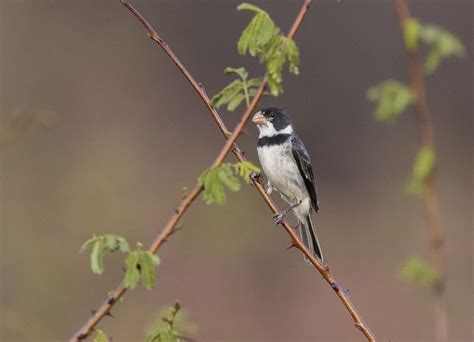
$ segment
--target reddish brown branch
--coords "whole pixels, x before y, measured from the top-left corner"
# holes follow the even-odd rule
[[[424,193],[424,200],[430,238],[430,246],[433,262],[438,274],[438,281],[433,288],[436,296],[435,329],[435,339],[438,341],[448,341],[448,329],[445,286],[446,281],[445,276],[445,268],[444,233],[441,225],[435,169],[428,177]],[[434,129],[429,108],[427,102],[420,51],[417,49],[407,50],[411,82],[411,86],[415,96],[414,106],[416,113],[421,147],[434,150]],[[403,31],[405,23],[411,18],[406,0],[395,0],[395,9],[399,19],[402,30]]]
[[[258,102],[263,95],[267,81],[266,76],[255,96],[230,137],[228,138],[229,131],[215,109],[211,106],[210,101],[204,89],[191,75],[168,46],[160,37],[152,27],[136,9],[125,0],[121,0],[122,4],[130,10],[146,29],[151,39],[160,45],[160,46],[172,60],[200,96],[227,141],[212,166],[219,166],[231,150],[240,162],[246,160],[242,152],[235,143],[254,110]],[[318,260],[313,256],[287,223],[283,221],[282,225],[291,237],[293,246],[301,250],[311,261],[338,296],[343,303],[353,319],[355,325],[366,337],[368,341],[375,341],[375,337],[364,323],[345,291],[339,286],[327,267],[320,264]],[[166,238],[171,235],[175,226],[185,211],[203,189],[197,185],[182,201],[176,213],[171,218],[165,227],[150,247],[150,251],[155,253]],[[126,290],[122,283],[95,313],[86,324],[70,341],[75,341],[87,337],[102,318],[109,313],[111,308]],[[293,37],[300,25],[312,1],[306,0],[303,5],[289,32],[287,37]],[[269,197],[261,183],[257,181],[252,181],[255,187],[269,207],[275,214],[279,210]]]

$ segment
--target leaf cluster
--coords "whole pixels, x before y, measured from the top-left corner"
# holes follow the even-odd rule
[[[110,341],[108,337],[103,330],[98,329],[94,329],[95,333],[95,337],[93,342],[108,342]]]
[[[465,50],[461,40],[451,33],[440,26],[429,24],[423,24],[417,19],[411,18],[405,21],[403,29],[404,40],[407,50],[413,51],[419,48],[419,41],[423,42],[429,48],[424,67],[426,72],[430,74],[436,70],[442,60],[452,56],[463,57],[465,54]]]
[[[225,190],[226,188],[231,191],[239,191],[241,185],[237,176],[235,175],[240,175],[244,180],[245,182],[249,183],[252,172],[260,173],[260,169],[249,161],[241,162],[233,164],[229,163],[225,163],[218,166],[207,169],[201,174],[198,180],[199,184],[204,187],[203,198],[207,205],[214,203],[221,205],[225,203],[226,198],[226,194]]]
[[[434,266],[417,257],[409,257],[403,264],[400,269],[399,274],[400,278],[404,281],[411,284],[421,287],[429,287],[433,286],[436,282],[439,276]]]
[[[368,89],[367,96],[369,100],[375,103],[375,118],[380,121],[390,122],[394,120],[404,111],[412,104],[414,97],[411,88],[395,80],[388,80]]]
[[[233,81],[218,93],[211,98],[211,103],[214,107],[219,108],[223,105],[227,104],[227,111],[234,111],[241,103],[244,99],[248,107],[250,103],[250,96],[255,96],[257,88],[259,87],[262,82],[262,77],[248,79],[248,72],[242,67],[237,68],[227,67],[224,72],[227,74],[235,74],[240,78]]]
[[[178,331],[189,325],[188,323],[184,321],[180,303],[176,302],[174,305],[168,308],[162,313],[160,318],[156,325],[151,329],[146,338],[146,342],[178,342],[181,340],[178,336]]]
[[[134,289],[141,280],[142,285],[149,290],[155,286],[156,282],[156,274],[155,269],[157,265],[159,265],[160,261],[159,257],[149,251],[142,250],[142,244],[137,244],[136,250],[130,251],[125,259],[125,275],[124,284],[127,289]]]
[[[412,175],[407,185],[407,191],[412,194],[417,195],[422,194],[425,188],[426,181],[431,174],[436,162],[435,154],[433,149],[424,147],[418,151],[413,167]]]
[[[83,244],[80,250],[80,254],[81,253],[88,249],[91,249],[90,260],[91,269],[93,273],[98,274],[102,274],[104,271],[104,264],[103,260],[105,252],[113,252],[118,250],[122,252],[129,252],[129,246],[127,242],[123,237],[116,235],[111,234],[99,235],[95,235],[95,234]]]
[[[150,289],[156,284],[156,278],[155,267],[159,264],[160,260],[158,256],[148,251],[143,250],[142,244],[138,242],[135,250],[130,250],[128,242],[121,236],[111,234],[99,235],[94,235],[81,246],[80,252],[91,249],[90,259],[91,269],[93,273],[100,274],[104,273],[104,264],[103,260],[105,252],[111,252],[118,251],[126,253],[125,262],[125,278],[124,282],[126,288],[131,289],[135,288],[140,281],[145,288]]]
[[[294,40],[283,35],[280,30],[275,24],[268,13],[256,6],[247,3],[243,3],[236,8],[239,10],[248,10],[254,12],[254,16],[242,33],[237,44],[238,52],[243,55],[247,53],[254,57],[257,57],[261,63],[265,63],[268,75],[268,82],[271,94],[276,97],[283,92],[282,81],[282,71],[284,64],[288,62],[289,66],[289,72],[298,75],[299,73],[299,50]]]

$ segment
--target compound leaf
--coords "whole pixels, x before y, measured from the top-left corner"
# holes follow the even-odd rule
[[[249,184],[252,172],[259,173],[261,172],[260,168],[255,165],[249,161],[245,161],[243,162],[239,162],[235,164],[234,165],[237,171],[247,184],[248,182]]]
[[[434,267],[423,260],[417,257],[409,257],[404,263],[401,267],[399,273],[400,278],[404,281],[411,284],[422,287],[428,287],[433,286],[436,282],[438,278],[438,273]]]
[[[411,88],[395,80],[388,80],[376,86],[369,88],[367,95],[368,99],[376,103],[375,114],[375,119],[382,121],[392,121],[412,103],[414,97]]]
[[[435,165],[436,160],[434,150],[430,148],[422,147],[417,155],[414,163],[412,175],[410,180],[407,186],[407,191],[412,194],[418,195],[422,193],[424,190],[427,178],[431,173]]]
[[[140,250],[135,250],[129,252],[125,260],[125,275],[124,284],[126,288],[130,289],[134,289],[138,284],[140,280],[140,275],[139,264],[140,260],[141,252]]]

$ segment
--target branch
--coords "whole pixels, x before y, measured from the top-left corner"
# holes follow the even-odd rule
[[[441,224],[437,186],[436,183],[436,173],[432,171],[427,180],[424,195],[424,201],[430,236],[430,247],[434,265],[438,274],[438,280],[434,287],[436,298],[435,339],[438,341],[448,341],[448,330],[445,286],[446,284],[445,271],[444,233]],[[414,91],[415,97],[414,107],[417,115],[417,124],[420,137],[420,146],[434,150],[434,129],[429,108],[427,103],[422,64],[419,49],[410,50],[412,51],[407,50],[412,90]],[[395,0],[395,9],[399,19],[400,25],[403,31],[405,23],[410,19],[410,13],[406,0]]]
[[[198,82],[197,83],[178,58],[147,21],[127,0],[121,0],[121,3],[141,22],[148,32],[149,37],[154,41],[159,44],[200,96],[222,133],[227,137],[230,132],[226,128],[224,123],[218,114],[212,106],[204,88]],[[91,333],[99,322],[106,316],[110,316],[112,307],[117,303],[127,290],[122,281],[97,310],[94,310],[92,315],[89,319],[69,341],[74,342],[85,340]],[[178,222],[187,209],[203,190],[202,186],[196,185],[182,200],[178,207],[165,226],[154,240],[148,250],[155,254],[164,241],[173,233]],[[302,21],[311,1],[307,0],[300,11],[291,28],[289,35],[293,36],[296,32]],[[232,147],[234,145],[233,152],[241,157],[241,161],[245,160],[243,154],[235,143],[230,144],[226,143],[219,156],[223,155],[222,160],[218,163],[213,165],[219,165]],[[252,103],[254,109],[258,101],[263,95],[267,81],[265,77]],[[241,126],[241,131],[249,117]],[[234,139],[235,141],[240,132],[238,131]],[[262,185],[258,184],[265,195]],[[247,112],[252,112],[247,110],[246,115],[250,116]]]
[[[211,106],[210,101],[204,89],[191,75],[168,46],[138,11],[129,3],[125,0],[121,0],[122,4],[129,9],[132,13],[143,25],[148,32],[149,37],[158,44],[172,60],[200,96],[227,141],[212,166],[219,166],[231,150],[240,162],[246,160],[242,152],[235,143],[254,110],[258,102],[263,95],[267,82],[266,75],[255,96],[230,137],[226,139],[229,132],[216,110]],[[304,253],[336,293],[345,306],[354,321],[355,326],[365,335],[368,341],[375,341],[375,337],[364,323],[348,296],[347,291],[338,285],[335,279],[330,273],[328,266],[323,266],[319,262],[299,239],[291,227],[283,220],[282,225],[291,237],[292,241],[291,247],[296,247]],[[126,290],[122,283],[114,292],[111,297],[99,308],[86,324],[70,341],[77,341],[86,338],[98,322],[109,313],[111,308]],[[154,254],[163,242],[173,231],[174,227],[187,208],[202,191],[202,187],[196,186],[183,200],[177,210],[163,230],[155,240],[150,249]],[[312,1],[306,0],[303,5],[289,32],[287,37],[293,37],[300,25]],[[261,183],[257,180],[251,181],[269,207],[274,213],[278,213],[278,209],[269,197]]]
[[[191,75],[185,68],[176,56],[151,26],[135,8],[126,1],[122,0],[122,2],[145,26],[151,39],[158,43],[160,46],[180,69],[183,75],[198,93],[208,109],[223,135],[227,140],[226,144],[219,154],[212,166],[220,165],[231,149],[237,159],[241,162],[246,160],[242,152],[235,142],[254,110],[257,103],[263,94],[267,81],[266,77],[259,88],[256,95],[230,137],[228,137],[228,130],[224,123],[217,112],[212,106],[208,97],[204,89]],[[345,306],[354,321],[355,325],[366,337],[370,341],[375,341],[375,337],[364,323],[361,317],[347,295],[346,291],[338,285],[335,279],[331,274],[328,267],[320,264],[319,262],[299,239],[289,224],[283,220],[282,224],[284,228],[291,237],[292,241],[292,246],[301,250],[308,258],[323,277],[334,290]],[[312,0],[306,0],[299,12],[287,36],[292,38],[298,29],[308,10]],[[279,210],[267,194],[261,183],[257,180],[251,180],[254,186],[273,213],[278,213]]]

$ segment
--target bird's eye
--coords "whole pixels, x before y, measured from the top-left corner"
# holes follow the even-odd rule
[[[274,118],[275,114],[273,113],[271,113],[271,117]]]

